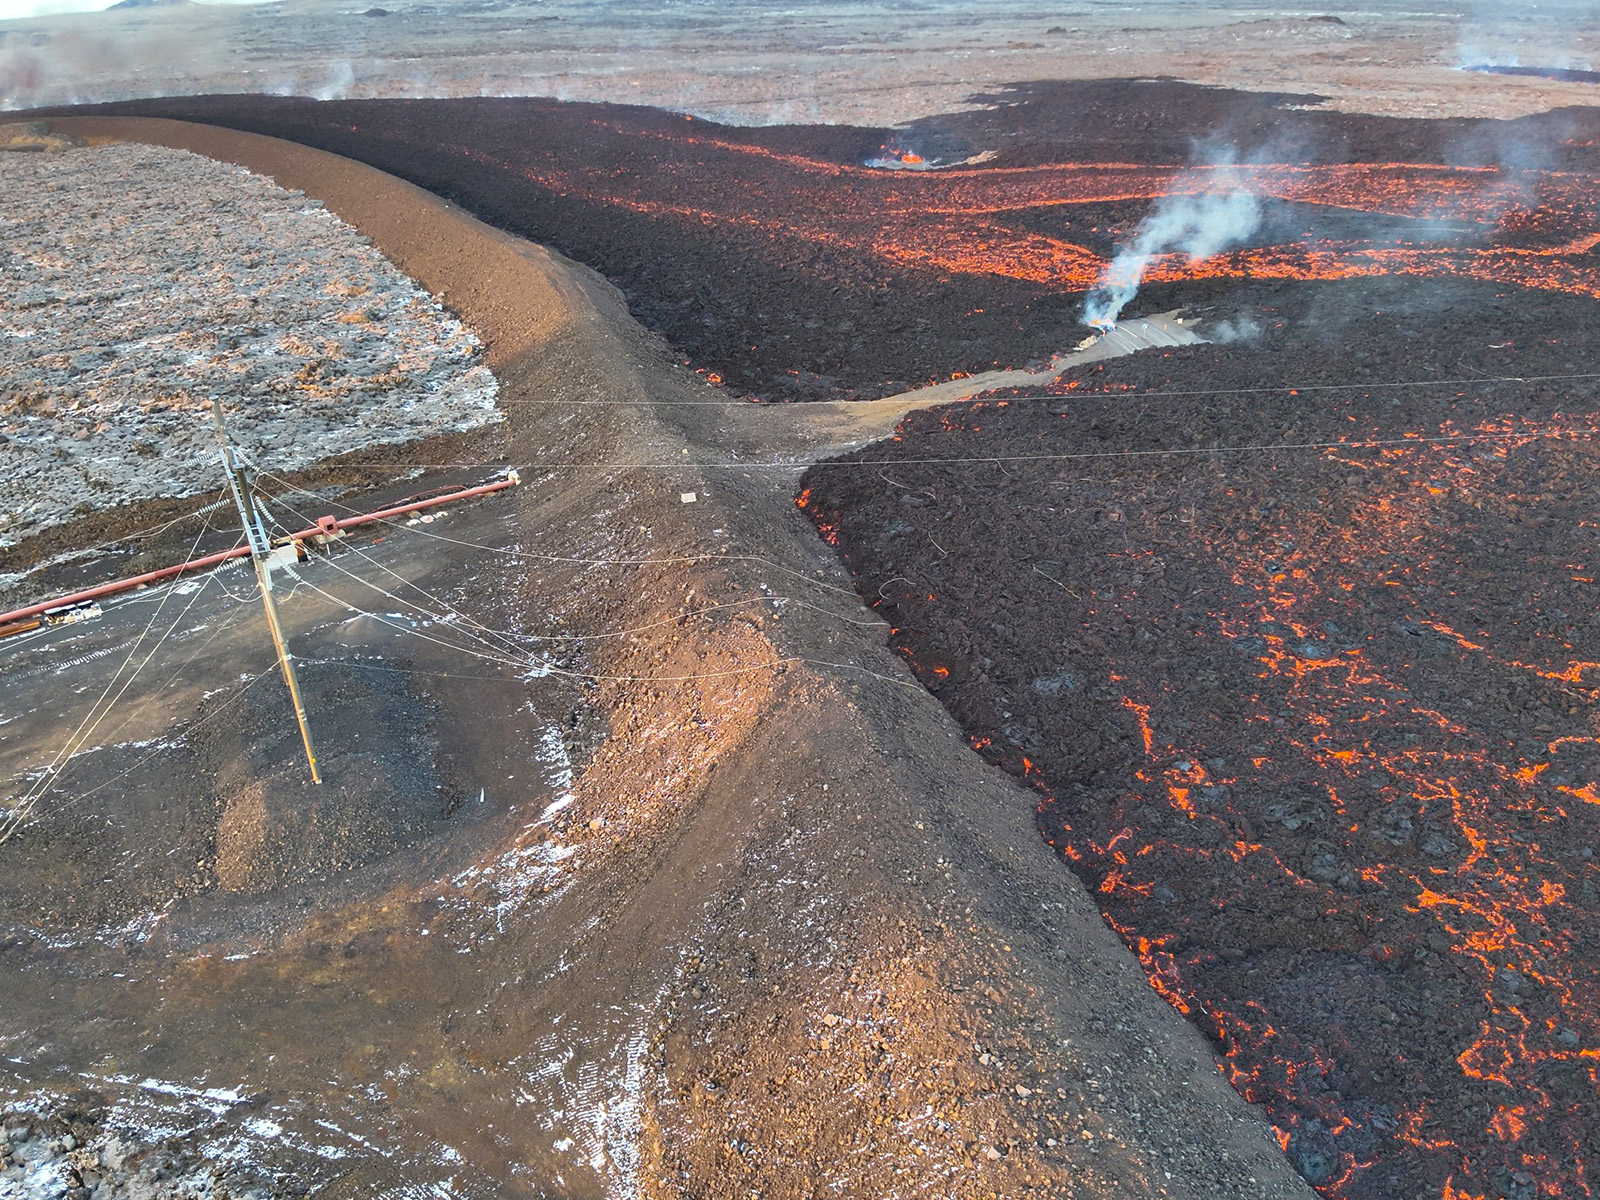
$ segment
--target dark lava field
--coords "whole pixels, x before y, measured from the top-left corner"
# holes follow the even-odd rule
[[[1306,111],[1314,96],[1244,94],[1175,83],[1101,82],[1018,86],[977,111],[927,118],[906,129],[723,126],[655,109],[526,99],[327,101],[261,96],[170,98],[58,111],[185,118],[299,141],[373,165],[456,202],[487,222],[562,251],[617,283],[637,318],[737,392],[772,399],[875,397],[955,374],[1046,359],[1081,338],[1082,295],[1158,196],[1194,185],[1186,164],[1237,161],[1242,180],[1268,205],[1259,248],[1162,274],[1143,308],[1229,297],[1235,280],[1434,274],[1583,289],[1594,296],[1593,248],[1572,243],[1594,229],[1589,181],[1600,167],[1600,110],[1568,110],[1509,122],[1409,121]],[[931,169],[885,169],[911,155]]]
[[[1048,389],[912,414],[892,439],[811,469],[798,502],[853,570],[861,596],[894,625],[893,644],[963,726],[978,752],[1034,789],[1040,832],[1088,886],[1161,993],[1211,1037],[1239,1091],[1267,1110],[1296,1169],[1325,1195],[1355,1199],[1587,1197],[1600,1129],[1596,1068],[1600,1061],[1600,773],[1595,434],[1600,427],[1600,110],[1569,110],[1509,123],[1390,120],[1315,111],[1314,98],[1230,93],[1161,82],[1021,86],[977,109],[896,129],[722,127],[655,110],[522,100],[320,102],[262,97],[175,98],[81,110],[196,119],[309,143],[386,169],[598,269],[623,289],[635,314],[736,395],[768,400],[882,396],[926,380],[1040,359],[1079,341],[1085,291],[1162,195],[1227,186],[1259,197],[1264,220],[1248,242],[1201,262],[1158,258],[1130,313],[1185,307],[1225,341],[1078,367]]]
[[[1596,1131],[1595,1094],[1600,768],[1593,707],[1600,666],[1600,624],[1593,607],[1597,399],[1593,380],[1398,388],[1393,357],[1364,347],[1410,344],[1412,373],[1486,374],[1499,350],[1458,345],[1446,364],[1428,351],[1435,315],[1347,314],[1337,327],[1311,324],[1348,289],[1306,286],[1274,306],[1286,323],[1250,349],[1201,347],[1070,375],[1052,398],[1038,395],[912,415],[894,440],[809,472],[802,505],[851,563],[861,595],[895,626],[894,645],[960,721],[978,751],[1037,791],[1039,829],[1092,889],[1161,992],[1212,1037],[1239,1091],[1268,1109],[1296,1168],[1326,1194],[1349,1197],[1582,1195]],[[1584,321],[1579,302],[1549,303],[1536,319],[1475,288],[1462,296],[1543,375],[1582,368],[1583,343],[1545,338],[1551,320]],[[1299,385],[1338,378],[1356,386],[1318,390]]]

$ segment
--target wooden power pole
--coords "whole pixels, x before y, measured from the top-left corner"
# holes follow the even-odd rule
[[[221,401],[213,396],[213,410],[222,452],[224,470],[248,541],[269,627],[282,671],[294,708],[309,765],[312,781],[320,784],[321,776],[304,705],[292,659],[288,649],[273,596],[269,560],[271,546],[255,500],[250,472],[239,461],[224,426]]]

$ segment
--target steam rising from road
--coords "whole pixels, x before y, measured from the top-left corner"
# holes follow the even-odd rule
[[[1084,322],[1100,328],[1112,326],[1135,295],[1151,263],[1162,255],[1179,252],[1195,263],[1242,243],[1259,228],[1262,214],[1260,199],[1246,187],[1230,160],[1175,179],[1174,188],[1139,225],[1133,241],[1119,250],[1087,301]]]

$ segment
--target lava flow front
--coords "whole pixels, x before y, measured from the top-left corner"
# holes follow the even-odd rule
[[[1600,956],[1600,743],[1593,708],[1600,675],[1592,506],[1600,407],[1591,382],[1576,403],[1563,384],[1337,391],[1309,403],[1286,384],[1241,406],[1184,394],[1248,370],[1249,351],[1198,349],[1165,360],[1131,361],[1070,380],[1071,405],[1024,398],[910,417],[894,441],[857,456],[904,465],[814,468],[802,507],[832,532],[915,670],[963,722],[978,749],[1038,791],[1040,829],[1091,887],[1161,993],[1212,1037],[1237,1088],[1269,1113],[1293,1162],[1325,1195],[1354,1198],[1587,1196],[1594,1138]],[[1301,380],[1328,377],[1337,349],[1301,353]],[[1211,448],[1276,443],[1300,449],[1217,454]],[[1383,337],[1385,321],[1370,316],[1350,342]]]
[[[1196,262],[1180,254],[1157,255],[1146,278],[1166,291],[1160,302],[1213,300],[1241,281],[1309,281],[1396,276],[1467,281],[1592,297],[1600,295],[1600,225],[1592,199],[1600,185],[1600,112],[1587,110],[1480,130],[1442,121],[1401,122],[1303,111],[1295,97],[1249,96],[1169,83],[1067,85],[984,111],[951,115],[904,132],[844,128],[734,128],[654,110],[528,100],[308,102],[274,97],[183,98],[108,106],[112,111],[195,118],[310,143],[381,167],[459,202],[490,221],[562,250],[620,283],[636,315],[734,388],[763,397],[796,399],[884,395],[928,379],[1045,358],[1074,344],[1082,297],[1162,196],[1242,190],[1262,202],[1262,222],[1241,248]],[[1248,165],[1191,166],[1194,141],[1246,128],[1234,148]]]

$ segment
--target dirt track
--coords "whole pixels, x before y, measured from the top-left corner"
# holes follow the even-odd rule
[[[205,925],[176,905],[167,931],[138,949],[54,949],[47,917],[8,913],[0,1040],[16,1064],[15,1095],[88,1058],[79,1030],[124,1073],[236,1088],[317,1108],[366,1083],[393,1159],[365,1153],[315,1171],[345,1179],[331,1194],[393,1194],[400,1183],[444,1174],[457,1195],[862,1196],[1306,1196],[1263,1123],[1224,1082],[1204,1041],[1162,1001],[1034,830],[1032,796],[968,750],[954,723],[884,648],[884,629],[852,599],[847,578],[791,503],[800,466],[836,446],[824,411],[797,417],[702,403],[716,397],[632,322],[617,292],[593,274],[364,166],[271,139],[169,122],[103,119],[61,122],[77,135],[155,141],[238,162],[320,199],[466,320],[486,342],[508,419],[495,436],[529,481],[514,493],[523,548],[556,557],[505,576],[525,619],[560,601],[567,629],[637,631],[588,644],[573,668],[588,678],[582,706],[610,734],[580,767],[557,843],[575,853],[564,888],[502,909],[490,884],[414,870],[376,897],[321,896],[297,929],[251,935],[242,924],[194,946],[193,930],[230,929],[226,897],[209,896]],[[549,849],[553,830],[525,824],[466,848],[483,867]],[[467,705],[446,715],[493,738],[497,716],[444,694],[429,703]],[[793,457],[781,471],[727,465],[755,447]],[[461,605],[504,625],[507,598],[478,594]],[[284,1179],[314,1169],[279,1146]],[[0,853],[26,856],[36,841],[22,837]],[[111,1072],[94,1085],[114,1101]]]

